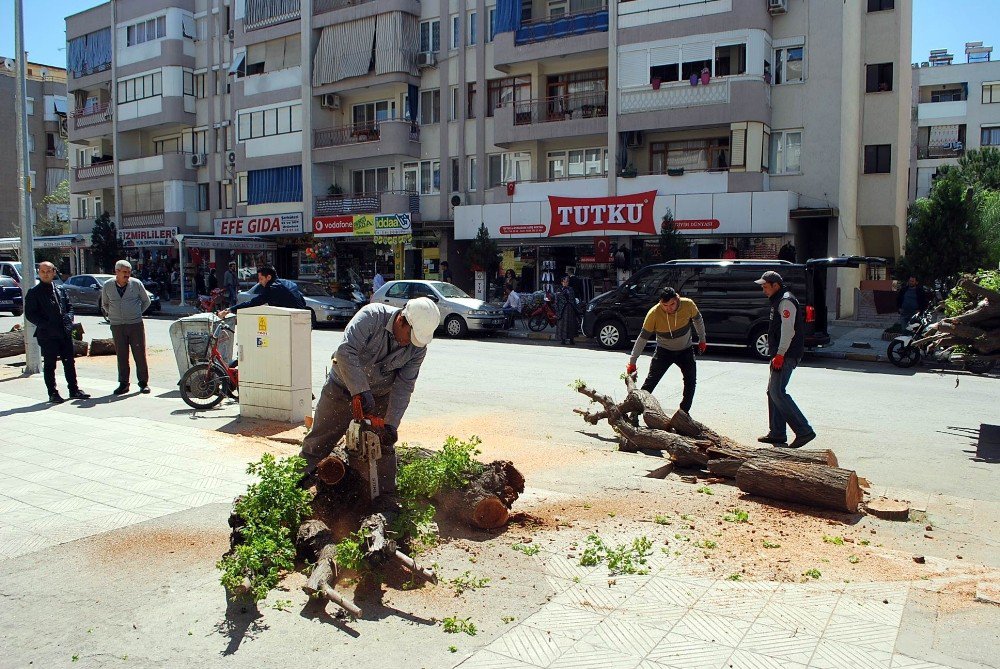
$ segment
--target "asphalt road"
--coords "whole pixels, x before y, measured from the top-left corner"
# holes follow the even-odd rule
[[[819,436],[813,446],[834,449],[843,464],[882,486],[996,502],[996,465],[975,460],[975,432],[982,423],[1000,423],[997,379],[923,369],[899,370],[887,364],[808,359],[792,378],[790,390]],[[452,340],[435,338],[399,435],[407,440],[407,421],[440,422],[443,429],[490,433],[524,441],[556,442],[581,449],[615,437],[607,424],[595,428],[585,424],[572,410],[587,404],[569,385],[581,378],[597,390],[622,397],[624,390],[619,378],[627,362],[626,352],[606,352],[588,344],[569,348],[546,342],[491,338]],[[749,444],[767,430],[766,366],[735,352],[711,350],[698,364],[699,382],[692,415],[716,430]],[[179,380],[168,336],[169,319],[148,319],[147,330],[152,386],[171,389]],[[324,329],[313,332],[312,379],[316,394],[324,382],[331,354],[343,338],[341,329]],[[680,401],[680,372],[671,368],[654,394],[667,409]],[[81,377],[113,380],[117,377],[113,357],[81,362]],[[94,316],[81,316],[88,338],[110,336],[108,326]],[[18,319],[1,316],[0,331],[8,331]],[[645,377],[650,358],[644,355],[639,364],[640,379]]]

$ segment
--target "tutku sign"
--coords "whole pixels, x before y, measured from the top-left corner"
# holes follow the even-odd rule
[[[215,236],[224,237],[259,236],[303,234],[303,217],[301,213],[287,213],[283,214],[214,219]]]
[[[595,198],[578,198],[549,196],[551,215],[548,233],[549,237],[574,233],[593,233],[609,231],[613,234],[629,233],[646,234],[656,234],[656,228],[653,216],[653,208],[656,195],[656,190],[626,196]]]

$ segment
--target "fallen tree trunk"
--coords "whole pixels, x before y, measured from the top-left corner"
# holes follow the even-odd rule
[[[5,333],[0,333],[0,358],[16,356],[25,354],[25,343],[23,330],[16,330]],[[73,339],[74,352],[76,357],[85,357],[88,353],[88,345],[86,342]]]
[[[346,600],[333,588],[336,571],[336,546],[332,534],[326,524],[318,520],[310,520],[300,525],[297,533],[296,542],[301,552],[307,555],[315,556],[316,561],[307,581],[302,590],[311,597],[324,597],[357,618],[363,613],[356,605]]]
[[[767,458],[756,458],[744,462],[737,472],[736,483],[740,490],[753,495],[839,511],[857,513],[862,494],[855,471],[821,465],[783,461]]]
[[[626,438],[628,446],[622,450],[644,449],[666,451],[678,466],[687,467],[708,465],[709,460],[707,449],[713,444],[709,441],[699,441],[670,432],[645,428],[637,428],[622,419],[612,424],[615,431]]]
[[[113,339],[107,338],[109,339],[93,339],[90,344],[90,356],[116,355],[116,350]]]
[[[714,475],[725,478],[735,479],[738,471],[745,461],[740,459],[732,458],[721,458],[719,459],[710,460],[707,467],[709,472]]]
[[[838,467],[839,463],[833,451],[828,449],[791,449],[772,447],[748,447],[730,443],[726,445],[713,446],[708,449],[709,458],[731,458],[743,461],[759,458],[763,458]]]

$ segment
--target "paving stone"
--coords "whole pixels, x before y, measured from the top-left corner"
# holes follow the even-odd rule
[[[720,669],[724,666],[724,662],[732,655],[735,649],[725,646],[671,632],[649,653],[648,659],[660,664],[677,669],[700,669],[707,668]]]
[[[726,669],[805,669],[808,665],[801,663],[742,650],[736,650],[724,665]]]
[[[671,631],[672,634],[678,634],[736,648],[751,626],[749,622],[735,618],[731,618],[695,610],[691,610],[680,619]]]
[[[890,669],[892,654],[834,641],[821,640],[817,646],[809,665],[812,669]]]
[[[519,625],[513,630],[505,634],[487,646],[486,649],[517,660],[545,668],[575,644],[575,639],[558,634],[550,633],[529,626]]]
[[[641,657],[596,645],[582,640],[564,653],[550,665],[550,669],[635,669],[641,661]]]
[[[655,647],[665,637],[667,630],[663,630],[636,620],[619,612],[615,612],[608,616],[595,627],[591,631],[587,639],[593,643],[616,651],[625,654],[643,657]]]
[[[523,621],[522,625],[528,626],[547,632],[553,632],[577,640],[583,639],[595,627],[602,621],[603,615],[597,612],[584,610],[580,608],[550,603]]]
[[[804,664],[808,663],[820,641],[819,637],[793,630],[771,627],[761,623],[756,623],[749,629],[740,642],[739,648],[753,653],[772,657],[782,660]]]
[[[462,669],[539,669],[540,665],[532,664],[497,653],[487,650],[483,650],[478,652],[458,665]]]

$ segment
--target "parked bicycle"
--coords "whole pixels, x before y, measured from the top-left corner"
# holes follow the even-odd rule
[[[217,288],[212,290],[209,295],[198,295],[198,304],[200,312],[209,312],[213,313],[221,309],[225,296],[225,291],[221,288]]]
[[[214,326],[207,344],[207,361],[196,364],[188,369],[181,378],[179,385],[181,396],[184,402],[195,409],[203,410],[215,407],[226,397],[238,402],[238,370],[234,361],[230,362],[221,355],[218,344],[222,332],[228,332],[229,336],[235,336],[235,331],[221,319]]]

